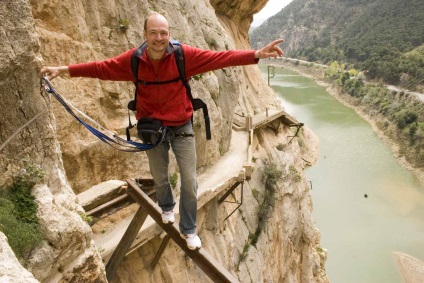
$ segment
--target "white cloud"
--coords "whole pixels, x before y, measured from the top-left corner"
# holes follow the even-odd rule
[[[291,2],[293,1],[291,0],[269,0],[265,7],[253,17],[254,19],[252,23],[252,26],[258,26],[264,22],[265,20],[274,15],[283,9],[283,7],[284,7]]]

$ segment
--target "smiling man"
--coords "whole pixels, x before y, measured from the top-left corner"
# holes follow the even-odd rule
[[[51,79],[64,74],[68,74],[72,77],[89,77],[105,80],[130,81],[138,84],[136,97],[136,114],[137,120],[144,118],[154,119],[169,129],[167,136],[160,145],[146,152],[148,157],[150,169],[153,178],[159,206],[162,210],[162,222],[167,223],[173,223],[175,219],[173,211],[175,204],[174,196],[169,182],[169,149],[172,148],[179,168],[181,179],[181,193],[179,205],[180,218],[179,227],[182,237],[186,239],[188,248],[192,249],[201,248],[201,241],[196,232],[197,206],[197,184],[195,139],[191,121],[193,113],[193,107],[183,82],[180,78],[174,54],[174,47],[170,42],[170,31],[168,22],[164,16],[158,13],[152,13],[145,19],[144,28],[144,36],[147,46],[139,58],[139,68],[136,82],[131,67],[131,60],[135,47],[113,58],[102,61],[76,64],[57,67],[43,67],[40,73]],[[196,48],[185,44],[180,44],[184,54],[186,78],[202,73],[227,67],[254,64],[258,63],[259,59],[282,56],[283,52],[277,45],[284,40],[276,40],[259,50],[243,50],[213,51]],[[144,83],[138,85],[139,80]]]

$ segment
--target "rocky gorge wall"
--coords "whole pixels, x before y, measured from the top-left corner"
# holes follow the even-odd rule
[[[2,174],[0,185],[3,192],[3,186],[11,184],[21,170],[25,159],[40,166],[45,173],[45,183],[38,186],[31,191],[38,205],[38,214],[45,239],[40,247],[30,251],[23,263],[28,271],[25,271],[8,247],[6,239],[1,232],[0,282],[36,282],[36,279],[42,282],[93,282],[105,280],[102,260],[91,238],[89,228],[79,215],[83,213],[74,193],[66,178],[59,141],[56,136],[56,118],[50,108],[48,97],[40,95],[38,74],[42,59],[39,39],[36,31],[30,3],[26,1],[6,1],[0,2],[0,91],[1,97],[0,104],[1,122],[0,139],[3,146],[0,156],[0,166]],[[39,114],[39,118],[17,133],[18,128]],[[9,141],[15,132],[17,135]]]
[[[23,158],[40,165],[46,173],[46,182],[35,187],[32,192],[39,206],[38,214],[46,239],[41,247],[33,250],[23,264],[31,274],[17,271],[24,268],[18,264],[8,265],[12,260],[0,258],[0,278],[14,278],[15,282],[105,282],[104,266],[91,236],[90,228],[80,217],[84,212],[76,200],[76,194],[102,181],[148,175],[147,159],[143,153],[121,153],[104,145],[93,137],[66,113],[60,105],[45,95],[40,95],[38,71],[42,65],[61,65],[109,58],[141,43],[144,18],[151,10],[165,14],[170,23],[172,36],[184,43],[216,50],[250,48],[247,32],[254,13],[258,12],[268,1],[238,0],[231,3],[216,0],[114,1],[85,1],[5,0],[0,3],[0,67],[1,119],[0,140],[2,144],[22,125],[40,113],[39,117],[16,135],[1,152],[0,165],[3,175],[0,186],[10,184],[21,169]],[[319,246],[319,233],[314,227],[311,215],[312,205],[307,183],[302,172],[305,166],[301,158],[313,159],[317,156],[295,142],[284,151],[275,150],[278,143],[288,143],[287,138],[292,132],[287,128],[277,136],[271,131],[261,132],[257,158],[257,167],[241,211],[223,225],[221,219],[227,210],[218,209],[213,201],[199,212],[199,229],[208,251],[244,282],[326,282],[324,265],[325,253]],[[206,141],[202,122],[195,124],[199,170],[216,162],[229,148],[234,113],[242,114],[262,112],[266,107],[278,108],[279,104],[262,79],[262,75],[256,65],[223,69],[205,74],[197,81],[192,82],[193,93],[203,99],[208,105],[211,117],[213,142]],[[58,78],[53,81],[55,88],[82,111],[109,129],[123,134],[128,120],[126,106],[133,94],[133,84],[78,78]],[[176,247],[169,247],[159,268],[153,273],[139,265],[156,249],[157,242],[153,241],[126,259],[119,271],[117,282],[137,282],[143,278],[152,282],[179,282],[190,277],[190,282],[205,282],[205,275],[184,257]],[[276,185],[276,203],[256,246],[249,245],[249,237],[258,227],[257,208],[265,193],[261,167],[273,161],[286,178]],[[309,144],[315,138],[306,132],[303,143]],[[195,121],[202,121],[200,113],[195,116]],[[173,162],[170,172],[177,171]],[[7,245],[1,236],[0,243]]]
[[[104,59],[115,56],[126,50],[139,45],[143,40],[143,30],[144,18],[149,12],[156,11],[163,13],[169,20],[172,37],[182,42],[202,48],[217,50],[241,48],[249,48],[247,33],[241,34],[236,28],[234,36],[229,36],[225,28],[220,23],[209,1],[172,1],[159,2],[153,1],[86,1],[68,2],[32,1],[32,11],[45,65],[60,65]],[[124,179],[131,176],[146,174],[146,159],[145,154],[122,153],[105,146],[79,125],[58,104],[53,103],[53,111],[58,120],[57,127],[57,135],[61,145],[64,164],[70,184],[77,193],[106,179]],[[253,74],[253,79],[258,76],[257,69],[247,68],[230,68],[204,74],[200,80],[192,82],[193,93],[203,99],[208,105],[211,118],[213,142],[205,142],[201,113],[196,113],[195,119],[196,123],[195,131],[198,141],[197,154],[199,167],[207,166],[216,162],[220,155],[228,150],[233,112],[243,91],[248,98],[258,93],[267,93],[265,86],[256,82],[248,81],[245,73]],[[123,135],[128,124],[127,102],[133,97],[133,84],[129,82],[112,82],[81,78],[54,80],[55,88],[82,111],[109,129]],[[229,30],[238,24],[228,19]],[[263,102],[256,101],[254,107],[264,107]],[[123,21],[129,24],[124,28],[119,28]],[[245,10],[245,14],[253,12]],[[237,10],[241,15],[243,10]]]

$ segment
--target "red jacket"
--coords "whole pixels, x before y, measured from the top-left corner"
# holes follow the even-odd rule
[[[193,113],[193,109],[190,100],[187,95],[183,82],[180,80],[169,84],[151,85],[145,86],[140,84],[138,89],[137,100],[137,112],[136,116],[137,120],[143,117],[150,117],[161,120],[165,126],[177,126],[185,124],[191,117]],[[227,67],[254,64],[259,60],[254,58],[254,50],[213,51],[196,48],[182,44],[184,53],[186,76],[188,78],[197,74]],[[135,81],[131,69],[131,56],[135,48],[123,53],[116,57],[102,61],[68,65],[71,77],[90,77],[104,80],[125,81]],[[171,46],[170,46],[159,63],[157,75],[155,72],[150,60],[147,56],[146,50],[140,59],[139,70],[138,76],[141,80],[149,82],[156,81],[165,81],[177,78],[179,74]]]

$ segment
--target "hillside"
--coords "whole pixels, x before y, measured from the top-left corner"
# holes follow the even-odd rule
[[[371,79],[381,79],[388,83],[399,84],[413,89],[424,82],[424,61],[415,57],[408,56],[409,52],[422,45],[424,41],[424,1],[416,0],[403,1],[399,0],[355,0],[351,1],[341,0],[324,1],[312,0],[294,0],[281,11],[250,33],[251,46],[256,47],[272,38],[281,37],[285,39],[283,47],[287,56],[301,58],[311,61],[329,63],[336,60],[349,63],[355,67],[366,71],[366,75]]]

